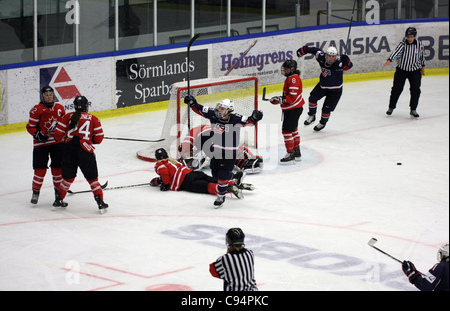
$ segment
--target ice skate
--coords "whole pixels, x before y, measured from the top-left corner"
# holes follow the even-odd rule
[[[392,115],[394,109],[393,108],[389,108],[386,112],[386,113],[388,116]]]
[[[295,164],[295,157],[294,152],[289,152],[291,153],[287,153],[282,159],[280,159],[281,164]]]
[[[33,190],[32,197],[30,202],[33,204],[37,204],[39,198],[40,192],[39,190]]]
[[[214,205],[216,209],[222,207],[223,204],[225,200],[225,196],[223,195],[218,195],[215,201],[214,200]]]
[[[228,189],[227,189],[229,193],[231,193],[239,199],[242,199],[243,197],[242,190],[235,184],[231,185],[228,185]]]
[[[295,161],[301,161],[301,154],[299,146],[298,148],[293,150],[294,155],[295,157]]]
[[[58,192],[56,190],[55,193],[55,202],[54,200],[52,211],[54,211],[58,209],[65,209],[68,205],[68,203],[64,202],[61,198]]]
[[[236,185],[237,186],[239,187],[246,175],[247,174],[243,171],[239,171],[235,173],[234,174],[234,175],[232,179],[233,179]]]
[[[411,118],[414,119],[415,119],[419,118],[419,114],[415,111],[417,110],[411,110],[410,113]]]
[[[313,129],[317,132],[322,130],[325,126],[326,125],[319,122]]]
[[[307,125],[305,126],[312,124],[316,119],[315,115],[308,115],[308,118],[304,121],[304,125]]]
[[[109,205],[104,202],[101,198],[100,195],[95,195],[94,197],[98,205],[99,210],[101,214],[102,214],[106,213],[109,206]]]
[[[246,174],[248,173],[253,174],[257,173],[261,173],[263,168],[263,160],[261,157],[257,157],[253,162],[252,160],[251,168],[246,166],[245,165],[243,170]]]

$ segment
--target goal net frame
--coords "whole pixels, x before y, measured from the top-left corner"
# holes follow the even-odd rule
[[[210,124],[209,120],[200,116],[191,109],[188,105],[184,104],[184,98],[188,93],[188,86],[186,81],[173,83],[170,88],[170,98],[163,127],[161,133],[162,142],[154,143],[149,147],[138,151],[137,156],[139,159],[150,162],[156,162],[154,155],[155,151],[160,148],[166,149],[170,157],[178,159],[180,155],[178,148],[190,130],[201,123],[201,125]],[[189,93],[197,98],[200,104],[213,108],[220,100],[215,99],[217,95],[220,98],[230,98],[234,103],[234,112],[246,116],[250,116],[253,110],[258,108],[258,77],[224,76],[217,78],[211,78],[191,80],[189,84]],[[245,144],[248,147],[258,148],[258,123],[253,126],[243,127],[244,133],[241,137],[241,144]],[[222,87],[226,91],[210,93],[210,90],[221,90]],[[213,102],[205,100],[211,95]],[[226,89],[234,86],[238,89],[226,90]],[[199,95],[202,90],[208,93]],[[172,116],[175,112],[176,117]],[[189,108],[191,112],[187,112]],[[176,124],[175,128],[174,120]]]

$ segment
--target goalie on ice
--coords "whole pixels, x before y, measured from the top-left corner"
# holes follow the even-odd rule
[[[209,166],[210,158],[207,154],[211,147],[211,138],[213,134],[210,123],[206,125],[198,126],[191,129],[189,135],[186,136],[179,147],[180,157],[179,161],[188,167],[194,170],[200,170],[204,167]],[[239,147],[235,164],[235,168],[248,174],[259,173],[263,170],[263,157],[252,153],[243,143]]]

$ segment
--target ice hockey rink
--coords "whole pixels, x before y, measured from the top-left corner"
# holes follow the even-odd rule
[[[48,171],[37,206],[30,205],[32,172],[32,138],[26,131],[1,135],[0,184],[0,290],[63,291],[222,291],[223,283],[209,274],[209,265],[226,251],[225,234],[230,227],[241,227],[246,235],[246,247],[254,251],[256,280],[261,291],[414,291],[397,262],[367,245],[371,238],[377,238],[377,247],[399,259],[411,261],[424,273],[435,264],[438,247],[449,239],[449,76],[424,76],[417,120],[410,119],[408,82],[392,117],[386,115],[392,79],[346,83],[341,101],[324,130],[318,133],[303,125],[307,110],[303,112],[300,122],[302,161],[294,165],[282,166],[277,162],[285,153],[281,132],[281,109],[263,100],[259,104],[265,115],[260,124],[258,154],[264,156],[265,165],[262,173],[247,175],[244,181],[255,185],[256,190],[245,192],[242,201],[228,194],[223,208],[213,208],[214,196],[182,192],[162,192],[157,188],[143,186],[104,190],[104,200],[110,207],[106,214],[100,215],[91,192],[68,195],[65,200],[69,205],[66,210],[51,211],[54,198],[51,176]],[[106,140],[96,148],[100,183],[108,182],[108,188],[147,183],[155,176],[154,164],[136,158],[136,152],[150,144],[141,142]],[[155,111],[101,120],[106,136],[158,140],[166,111]],[[89,186],[80,171],[71,191],[88,190]],[[305,88],[303,94],[307,99],[312,88]]]

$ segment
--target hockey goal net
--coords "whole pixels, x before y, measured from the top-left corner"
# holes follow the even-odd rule
[[[183,140],[189,134],[189,129],[206,124],[211,124],[209,120],[192,111],[188,112],[188,107],[184,102],[184,98],[188,93],[187,81],[175,83],[171,86],[170,97],[165,119],[161,135],[163,141],[153,144],[148,148],[138,151],[137,156],[139,159],[152,162],[156,161],[154,154],[158,148],[165,148],[172,158],[179,159],[179,152],[178,148]],[[258,79],[255,77],[247,77],[225,76],[219,78],[194,80],[190,81],[190,94],[195,96],[198,102],[203,105],[214,108],[218,102],[228,98],[234,102],[234,112],[246,116],[250,116],[254,109],[258,109]],[[254,126],[248,126],[241,129],[241,143],[245,143],[247,146],[257,148],[257,124]]]

